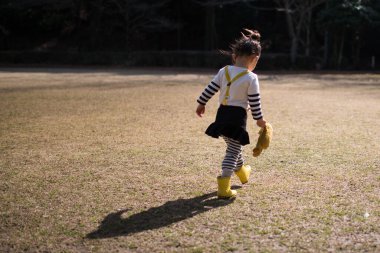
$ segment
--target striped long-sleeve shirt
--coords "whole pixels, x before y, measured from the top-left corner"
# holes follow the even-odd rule
[[[250,108],[252,113],[253,119],[258,120],[264,117],[261,108],[260,92],[259,87],[259,83],[257,75],[253,73],[248,71],[248,73],[243,76],[235,81],[231,84],[228,97],[226,101],[226,105],[235,106],[239,106],[245,109]],[[222,102],[225,98],[227,90],[227,86],[228,82],[226,76],[224,67],[218,71],[218,73],[206,87],[202,93],[197,100],[198,103],[204,105],[220,90],[219,99],[219,103],[222,104]],[[233,66],[228,66],[228,69],[231,79],[243,71],[247,71],[247,69],[239,67]]]
[[[203,105],[207,105],[206,104],[211,97],[214,96],[215,93],[219,91],[220,87],[218,84],[213,81],[211,81],[206,87],[200,96],[197,100],[197,102]]]

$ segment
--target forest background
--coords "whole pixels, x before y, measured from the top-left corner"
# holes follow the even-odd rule
[[[295,69],[327,69],[364,70],[379,69],[380,53],[380,1],[375,0],[204,0],[51,0],[0,0],[0,64],[65,64],[147,66],[203,67],[214,68],[227,63],[229,59],[219,53],[219,50],[226,50],[243,28],[252,28],[261,31],[264,48],[262,60],[259,69],[268,70]]]

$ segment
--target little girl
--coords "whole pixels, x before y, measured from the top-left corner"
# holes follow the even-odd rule
[[[217,112],[215,122],[210,125],[206,130],[206,134],[215,138],[222,136],[227,145],[226,154],[222,163],[222,171],[221,175],[217,177],[218,187],[218,198],[231,198],[236,196],[236,191],[231,189],[231,177],[234,171],[243,184],[248,182],[251,169],[249,165],[244,165],[244,161],[242,155],[242,149],[243,145],[249,144],[249,136],[246,130],[247,112],[249,106],[253,117],[259,127],[265,127],[266,122],[263,118],[263,114],[261,108],[258,77],[252,72],[255,68],[260,56],[261,51],[260,36],[259,31],[244,29],[245,33],[231,45],[233,65],[229,65],[222,68],[204,90],[197,100],[198,104],[196,112],[200,118],[205,112],[205,106],[209,99],[218,91],[220,91],[219,100],[220,106]]]

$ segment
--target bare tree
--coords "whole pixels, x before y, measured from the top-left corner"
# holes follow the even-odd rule
[[[18,9],[32,8],[39,7],[47,5],[53,5],[57,8],[66,8],[71,5],[72,0],[2,0],[0,4],[0,8],[3,7],[10,7]]]
[[[194,0],[192,1],[202,6],[206,9],[207,14],[205,20],[205,33],[204,48],[207,50],[211,50],[216,48],[217,46],[217,41],[216,18],[217,20],[216,13],[216,7],[219,6],[238,4],[240,4],[239,3],[248,5],[258,0]],[[252,9],[252,6],[248,6],[251,7]]]
[[[319,27],[324,30],[327,36],[325,43],[325,64],[330,65],[336,68],[341,68],[343,64],[343,59],[348,60],[351,58],[352,62],[355,67],[359,67],[360,63],[360,54],[363,33],[364,29],[372,28],[378,26],[380,23],[380,5],[377,1],[348,0],[344,1],[336,0],[331,0],[326,3],[326,8],[322,10],[319,16]],[[329,44],[332,44],[332,53],[331,57],[328,57]],[[344,54],[345,51],[349,51],[351,49],[350,55],[348,56]]]
[[[286,21],[288,29],[288,33],[291,40],[290,55],[291,61],[294,65],[298,52],[298,48],[301,42],[305,47],[305,54],[310,55],[311,29],[313,10],[318,6],[328,0],[274,0],[278,7],[277,11],[283,11],[285,14]],[[305,39],[301,37],[304,31]]]
[[[89,30],[91,43],[97,47],[101,46],[103,40],[108,39],[103,35],[111,34],[111,31],[117,31],[118,35],[124,43],[125,48],[129,49],[138,44],[140,40],[165,29],[176,29],[175,24],[163,16],[159,14],[159,9],[164,7],[170,0],[156,1],[122,0],[73,0],[76,4],[76,15],[77,17],[75,26],[80,30]],[[81,27],[82,23],[86,24]]]

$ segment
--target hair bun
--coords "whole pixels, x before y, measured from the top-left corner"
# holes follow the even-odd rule
[[[245,33],[242,33],[243,37],[249,38],[256,41],[260,42],[261,35],[260,34],[257,30],[255,30],[245,29],[247,28],[243,29]]]

